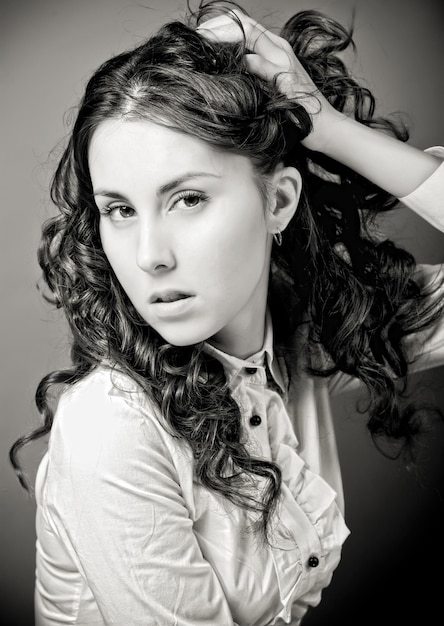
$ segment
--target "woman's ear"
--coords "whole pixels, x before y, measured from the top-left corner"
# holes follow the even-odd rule
[[[269,184],[269,199],[266,214],[267,227],[269,232],[273,234],[285,230],[285,229],[295,213],[298,205],[302,189],[302,179],[298,170],[295,167],[279,165],[276,169]]]

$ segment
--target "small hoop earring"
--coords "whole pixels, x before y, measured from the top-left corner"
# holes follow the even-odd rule
[[[279,231],[277,231],[277,232],[273,234],[274,240],[277,246],[281,246],[282,244],[282,233]]]

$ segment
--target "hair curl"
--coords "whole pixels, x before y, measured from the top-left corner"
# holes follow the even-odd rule
[[[298,167],[304,180],[303,193],[297,213],[284,234],[282,247],[273,247],[269,298],[278,349],[286,355],[291,370],[292,360],[285,348],[299,327],[308,328],[304,349],[312,357],[308,367],[313,374],[327,376],[339,370],[363,380],[370,393],[368,426],[373,436],[385,435],[410,445],[419,425],[412,412],[401,410],[402,391],[394,379],[405,382],[408,366],[403,340],[406,336],[430,325],[439,314],[414,279],[415,261],[410,254],[371,235],[372,217],[394,206],[397,200],[349,169],[303,147],[301,141],[312,131],[311,119],[297,98],[290,100],[275,85],[248,73],[243,65],[244,45],[211,43],[194,29],[214,9],[230,10],[231,3],[201,2],[197,13],[190,13],[187,23],[169,22],[143,44],[105,62],[89,80],[68,144],[53,178],[51,197],[60,212],[45,224],[38,259],[54,305],[64,310],[72,335],[72,367],[45,375],[36,392],[36,403],[44,425],[15,442],[10,457],[23,485],[27,484],[16,455],[23,445],[51,431],[54,413],[49,394],[56,384],[73,384],[106,360],[133,378],[157,403],[171,432],[187,441],[194,455],[196,476],[204,484],[240,506],[259,513],[259,527],[266,537],[267,524],[279,498],[281,475],[276,464],[250,456],[244,444],[239,407],[231,396],[222,365],[202,350],[202,345],[176,347],[167,343],[139,316],[115,277],[102,248],[87,161],[88,144],[95,129],[106,118],[145,119],[200,138],[215,148],[239,153],[252,159],[260,185],[280,162]],[[408,132],[392,120],[374,118],[375,100],[371,92],[354,81],[339,54],[353,45],[352,33],[317,11],[303,11],[290,18],[282,32],[317,86],[334,107],[367,125],[384,129],[405,142]],[[314,358],[321,346],[325,358]]]

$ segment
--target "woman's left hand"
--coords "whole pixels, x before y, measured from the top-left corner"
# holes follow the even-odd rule
[[[325,143],[328,139],[328,130],[333,122],[346,117],[333,108],[314,83],[296,56],[289,42],[266,29],[253,19],[238,10],[234,10],[229,13],[212,18],[200,25],[197,30],[203,36],[211,40],[235,43],[245,41],[247,49],[251,51],[244,56],[245,64],[248,71],[268,81],[276,80],[279,90],[291,99],[297,99],[299,104],[303,106],[312,118],[313,130],[302,143],[308,148],[322,152]]]
[[[215,41],[235,43],[245,41],[248,52],[244,57],[247,70],[267,81],[276,80],[278,88],[290,98],[294,98],[304,107],[311,117],[313,130],[301,143],[310,150],[321,152],[347,166],[400,199],[410,193],[431,175],[441,163],[440,159],[360,123],[336,110],[320,92],[296,56],[289,42],[266,29],[250,17],[235,9],[229,13],[212,18],[201,24],[197,30],[202,36]]]

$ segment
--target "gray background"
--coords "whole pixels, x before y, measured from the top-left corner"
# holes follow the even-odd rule
[[[42,221],[53,212],[48,199],[48,185],[70,118],[70,110],[80,98],[85,81],[101,61],[142,39],[166,20],[181,14],[184,5],[179,1],[146,1],[143,5],[122,0],[10,0],[2,3],[0,48],[1,130],[1,293],[1,335],[0,506],[1,520],[0,543],[0,619],[11,626],[31,626],[34,573],[34,501],[21,490],[8,463],[7,452],[13,440],[39,423],[32,397],[40,377],[67,362],[66,335],[62,317],[44,304],[35,286],[40,274],[35,255]],[[423,464],[420,477],[404,470],[399,463],[389,461],[374,449],[359,415],[342,398],[335,402],[339,446],[343,467],[348,523],[353,532],[345,546],[342,562],[321,604],[307,619],[306,626],[428,624],[434,611],[440,612],[441,581],[433,572],[444,556],[440,533],[443,526],[443,427],[435,429],[423,451]],[[444,143],[442,62],[444,58],[444,3],[431,0],[343,0],[319,1],[251,0],[243,3],[257,19],[269,26],[278,25],[299,9],[316,8],[349,25],[353,5],[357,7],[355,37],[359,52],[353,71],[376,93],[380,113],[402,110],[409,115],[412,133],[411,142],[421,148]],[[412,251],[420,262],[433,263],[444,261],[443,235],[404,209],[388,219],[385,228],[389,234]],[[416,377],[426,388],[425,398],[444,406],[443,367]],[[21,457],[32,480],[44,446],[38,442],[27,449]]]

